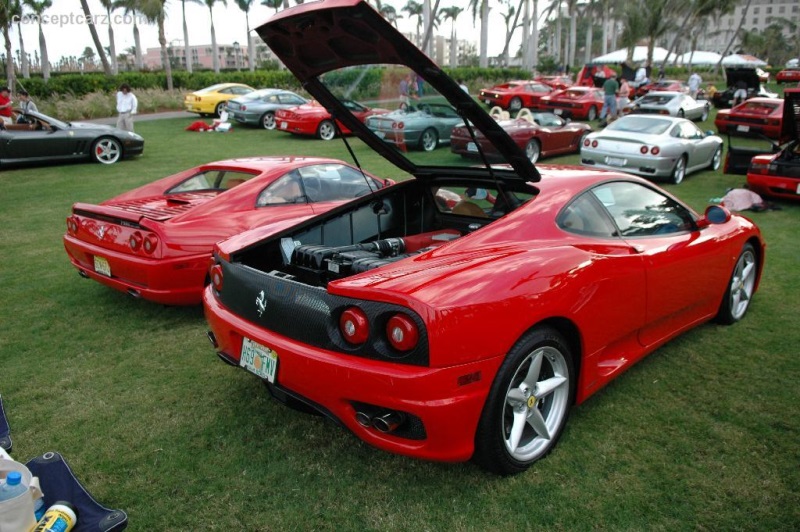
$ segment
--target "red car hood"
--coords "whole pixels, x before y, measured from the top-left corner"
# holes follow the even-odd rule
[[[784,92],[784,102],[782,126],[780,143],[784,143],[800,139],[800,89],[796,88],[794,89],[786,89]]]
[[[437,65],[408,40],[379,13],[363,0],[327,0],[302,4],[281,11],[257,29],[258,33],[280,60],[301,82],[304,88],[329,110],[343,124],[374,150],[404,171],[420,179],[436,173],[438,167],[418,165],[370,131],[342,102],[327,89],[322,77],[328,72],[365,65],[402,65],[423,76],[427,84],[447,99],[460,115],[491,139],[498,152],[515,171],[499,178],[514,181],[540,181],[539,173],[523,151],[467,93]]]

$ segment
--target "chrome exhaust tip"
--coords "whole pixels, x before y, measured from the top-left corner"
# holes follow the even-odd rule
[[[391,411],[372,418],[372,426],[381,433],[389,433],[395,430],[405,421],[404,416],[400,413]]]
[[[141,294],[138,290],[131,288],[127,289],[127,293],[131,296],[136,299],[140,299],[141,298]]]
[[[78,274],[83,278],[87,278],[86,279],[90,278],[87,272],[83,270],[78,270]]]
[[[363,427],[368,428],[372,426],[372,420],[370,416],[366,413],[361,411],[357,411],[355,417],[357,423]]]
[[[215,349],[218,348],[218,343],[215,336],[213,332],[209,330],[206,334],[208,339],[212,345]]]

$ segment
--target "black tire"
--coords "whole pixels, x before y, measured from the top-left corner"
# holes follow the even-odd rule
[[[683,118],[685,118],[685,113],[684,109],[680,108],[678,112],[678,117]]]
[[[318,126],[317,131],[317,137],[322,140],[331,140],[336,136],[336,131],[334,123],[332,120],[322,120]]]
[[[741,320],[745,315],[748,309],[755,290],[755,285],[759,272],[759,265],[755,250],[751,243],[746,243],[735,264],[729,283],[715,319],[719,323],[729,325]]]
[[[272,130],[276,128],[276,124],[275,115],[273,111],[268,111],[261,117],[260,122],[263,129]]]
[[[482,413],[476,433],[474,461],[483,468],[501,475],[508,475],[523,472],[553,449],[562,433],[574,401],[577,378],[574,368],[573,356],[561,334],[553,328],[541,326],[528,331],[512,348],[496,375]]]
[[[670,182],[676,185],[680,184],[684,180],[686,173],[686,167],[687,159],[685,155],[682,155],[677,161],[670,177]]]
[[[222,112],[225,110],[226,106],[226,102],[221,102],[216,105],[215,109],[214,116],[219,117],[220,117]]]
[[[419,143],[420,149],[427,152],[432,151],[438,146],[438,135],[435,129],[429,128],[424,130],[420,138]]]
[[[518,97],[514,97],[510,100],[509,104],[508,109],[509,112],[514,113],[518,112],[522,107],[522,100]]]
[[[539,159],[541,155],[541,146],[538,140],[534,138],[535,139],[530,139],[525,148],[525,153],[526,155],[532,163],[536,163]]]
[[[111,164],[115,163],[121,159],[123,154],[122,144],[117,139],[110,137],[103,137],[96,140],[93,144],[91,150],[93,160],[102,164]]]
[[[588,111],[587,114],[587,120],[589,121],[593,121],[597,118],[598,114],[597,113],[597,109],[595,106],[591,106]]]

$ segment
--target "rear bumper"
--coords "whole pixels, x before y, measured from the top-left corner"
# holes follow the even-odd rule
[[[786,199],[796,201],[800,201],[800,179],[776,176],[761,175],[748,173],[747,178],[748,188],[759,195]]]
[[[84,242],[66,233],[63,240],[66,251],[72,264],[81,274],[113,289],[154,302],[167,305],[198,305],[201,301],[202,291],[211,257],[210,253],[167,259],[151,259],[112,251]],[[95,256],[105,259],[109,264],[111,277],[95,271]]]
[[[581,151],[581,163],[587,167],[626,172],[645,177],[667,177],[671,175],[678,158],[668,157],[647,157],[629,154],[623,155],[612,153],[606,153],[598,151],[589,151],[585,149]],[[607,164],[611,160],[623,161],[625,164]]]
[[[206,318],[216,341],[220,357],[232,364],[239,363],[242,346],[242,338],[246,337],[274,350],[278,356],[276,384],[292,396],[299,397],[350,430],[359,438],[376,447],[390,452],[426,459],[444,461],[466,461],[473,455],[475,433],[485,400],[502,357],[447,368],[431,368],[386,362],[320,349],[267,330],[241,318],[224,307],[208,286],[203,295]],[[380,409],[404,412],[419,420],[424,428],[424,439],[412,439],[381,432],[372,427],[364,427],[356,421],[358,404],[373,405]],[[459,386],[459,377],[480,373],[480,380]]]

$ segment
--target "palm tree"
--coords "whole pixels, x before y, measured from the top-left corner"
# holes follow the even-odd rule
[[[167,51],[167,42],[164,25],[166,13],[166,5],[167,0],[141,0],[139,8],[141,12],[150,23],[156,23],[158,27],[158,36],[161,52],[162,63],[164,67],[167,83],[167,89],[172,92],[173,88],[172,70]]]
[[[103,66],[104,71],[108,76],[112,75],[112,71],[104,50],[101,43],[94,24],[87,24],[89,28],[94,44]],[[80,0],[80,1],[86,20],[94,20],[86,0]]]
[[[50,77],[50,66],[48,56],[47,48],[41,22],[43,12],[52,6],[52,0],[24,0],[25,4],[32,10],[38,21],[39,33],[39,44],[41,63],[41,68],[43,79],[48,81]]]
[[[423,15],[425,31],[421,48],[427,55],[432,56],[432,32],[434,27],[438,27],[439,21],[439,14],[438,12],[440,0],[436,0],[434,7],[430,5],[430,0],[425,0],[423,7]]]
[[[420,33],[422,22],[423,7],[420,3],[413,0],[408,0],[405,6],[401,8],[401,11],[407,12],[409,19],[413,17],[417,17],[416,36],[416,42],[415,44],[419,45],[421,40]]]
[[[10,35],[10,31],[12,26],[13,14],[13,0],[0,0],[0,23],[4,37],[6,64],[6,78],[9,89],[13,94],[15,87],[15,79],[14,64],[12,58],[12,52]]]
[[[214,72],[218,74],[220,71],[218,47],[216,37],[213,16],[213,8],[217,1],[221,2],[225,6],[227,7],[227,0],[204,0],[205,5],[207,6],[209,10],[212,47],[212,53],[213,55],[212,60]]]
[[[376,10],[386,19],[391,23],[397,27],[397,19],[403,17],[398,16],[396,8],[390,5],[381,3],[381,0],[374,0]]]
[[[255,52],[252,40],[252,37],[249,20],[249,11],[252,6],[254,0],[235,0],[238,7],[245,13],[246,23],[248,58],[249,68],[252,73],[255,69]]]
[[[449,66],[453,68],[457,66],[457,44],[456,21],[458,17],[464,10],[463,8],[455,6],[442,8],[441,12],[445,21],[449,19],[451,20],[451,42],[450,49]]]
[[[744,23],[746,19],[752,0],[747,0],[747,2],[743,8],[739,24],[736,31],[733,34],[722,56],[723,56],[717,64],[716,68],[718,72],[721,67],[722,58],[723,58],[727,55],[733,44],[737,38],[740,34]]]
[[[516,30],[519,26],[518,19],[519,21],[520,11],[515,8],[511,3],[512,0],[507,0],[508,4],[506,5],[507,9],[505,13],[502,13],[506,29],[505,42],[501,55],[505,64],[508,65],[509,61],[509,48],[511,39]]]
[[[109,54],[111,58],[111,65],[112,73],[116,74],[118,71],[115,42],[111,14],[113,10],[117,8],[115,4],[114,0],[100,0],[102,7],[106,10],[108,19],[109,50]]]
[[[185,7],[187,1],[199,4],[202,4],[201,0],[181,0],[183,32],[184,40],[184,52],[187,72],[191,74],[193,71],[193,60],[190,47],[188,30]]]
[[[142,14],[142,4],[144,0],[115,0],[115,8],[120,8],[124,10],[125,15],[132,15],[133,22],[134,50],[133,56],[134,56],[135,69],[141,70],[144,68],[142,50],[140,36],[137,21],[137,12]]]
[[[468,6],[472,13],[473,26],[479,13],[480,14],[481,24],[479,60],[479,66],[484,68],[488,66],[488,34],[489,26],[488,22],[490,9],[489,0],[470,0]]]
[[[23,8],[22,4],[20,0],[16,0],[11,4],[12,12],[12,20],[16,21],[19,44],[18,57],[23,78],[30,78],[30,69],[27,54],[25,50],[23,36],[22,38],[21,24],[21,20]]]
[[[261,4],[272,9],[275,9],[276,13],[284,8],[284,0],[262,0]]]

